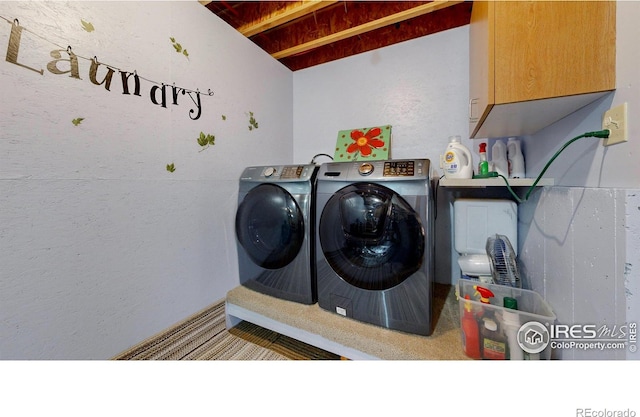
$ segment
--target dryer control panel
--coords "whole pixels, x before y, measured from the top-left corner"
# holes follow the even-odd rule
[[[274,165],[272,166],[255,166],[245,168],[240,178],[241,181],[260,182],[302,182],[311,181],[315,178],[318,167],[315,165]]]
[[[281,176],[279,176],[283,179],[293,179],[300,178],[302,173],[303,173],[304,167],[302,166],[286,166],[282,168]]]

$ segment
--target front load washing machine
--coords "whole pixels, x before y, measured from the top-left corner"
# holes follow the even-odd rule
[[[241,284],[256,291],[279,298],[306,304],[313,304],[317,301],[315,282],[314,253],[315,239],[314,230],[315,214],[314,196],[318,167],[314,165],[293,165],[289,166],[266,166],[246,168],[241,176],[239,184],[238,206],[235,223],[240,280]]]
[[[318,304],[323,309],[360,321],[413,334],[430,335],[431,328],[434,263],[433,256],[433,198],[430,174],[431,167],[429,159],[412,159],[363,162],[336,162],[322,165],[318,173],[316,204],[317,209],[316,252]]]

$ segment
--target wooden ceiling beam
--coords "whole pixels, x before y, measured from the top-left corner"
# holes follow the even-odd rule
[[[458,4],[464,1],[451,1],[437,0],[432,2],[419,6],[391,15],[348,29],[289,48],[270,54],[276,59],[280,59],[305,52],[323,46],[387,26],[429,13]]]
[[[284,58],[279,61],[289,69],[295,71],[362,53],[440,32],[464,26],[469,24],[472,6],[471,2],[464,2],[457,5],[443,9],[439,11],[414,18],[398,24],[388,26],[337,42],[317,48],[311,51]]]
[[[249,23],[236,29],[245,36],[250,37],[266,31],[275,27],[285,24],[298,18],[309,14],[338,2],[338,0],[305,0],[305,1],[294,3],[289,7],[278,12],[266,19]]]

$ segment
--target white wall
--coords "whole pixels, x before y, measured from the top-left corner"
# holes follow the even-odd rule
[[[637,286],[638,236],[637,232],[640,221],[638,214],[638,190],[605,188],[563,187],[549,187],[537,192],[531,200],[520,206],[520,238],[521,246],[520,261],[528,280],[527,285],[544,296],[553,308],[559,325],[588,324],[596,325],[599,332],[603,325],[613,329],[638,318],[631,309],[637,309],[637,296],[633,292]],[[558,349],[554,354],[555,358],[570,359],[624,359],[629,352],[625,349],[590,350]]]
[[[0,61],[1,108],[0,123],[0,359],[104,359],[114,355],[224,297],[227,291],[239,284],[233,228],[237,194],[237,181],[244,166],[268,163],[286,163],[292,160],[292,73],[196,2],[15,2],[0,2],[0,45],[7,46],[14,18],[24,28],[17,63],[43,71],[43,75],[5,60]],[[196,108],[188,96],[178,95],[178,104],[163,108],[151,102],[149,80],[205,92],[210,88],[215,95],[202,97],[202,115],[191,121],[188,110]],[[90,60],[95,56],[98,61],[141,76],[141,96],[123,95],[119,73],[115,73],[110,91],[89,81]],[[51,51],[70,47],[78,56],[80,79],[47,70]],[[215,134],[215,145],[202,151],[196,140],[201,132]],[[188,58],[174,50],[171,36],[188,50]],[[254,114],[260,128],[249,131],[249,111]],[[63,51],[59,69],[69,70],[68,55]],[[95,31],[85,31],[80,21],[91,22]],[[107,68],[99,67],[97,80],[103,80]],[[169,163],[176,164],[173,174],[165,169]],[[81,117],[85,119],[76,127],[71,120]]]
[[[294,161],[307,163],[316,153],[326,153],[333,156],[338,130],[390,124],[393,134],[391,152],[393,158],[429,158],[437,166],[440,154],[445,150],[450,134],[468,138],[467,106],[468,102],[468,26],[464,26],[298,71],[294,72]]]

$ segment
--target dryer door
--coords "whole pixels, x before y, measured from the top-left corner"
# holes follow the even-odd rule
[[[273,184],[262,184],[250,190],[239,205],[236,215],[236,233],[238,240],[253,262],[260,267],[267,269],[278,269],[287,265],[296,257],[302,246],[304,239],[304,221],[303,214],[294,198],[285,189]]]
[[[422,267],[425,247],[425,232],[419,216],[402,197],[390,189],[379,184],[367,183],[356,183],[340,189],[328,200],[321,215],[318,233],[322,250],[327,261],[334,271],[346,282],[359,288],[371,290],[383,290],[391,288],[399,284]]]

